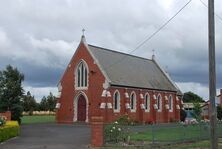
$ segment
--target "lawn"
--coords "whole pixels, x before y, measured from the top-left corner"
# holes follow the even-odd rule
[[[41,123],[54,123],[55,121],[55,116],[53,115],[43,115],[39,116],[39,115],[37,116],[24,116],[20,119],[22,119],[22,122],[20,123],[24,124],[28,124]]]
[[[208,141],[200,141],[191,143],[173,144],[175,145],[165,146],[157,147],[155,148],[162,149],[209,149],[210,147],[210,142]],[[149,149],[153,148],[152,149],[156,147],[146,146],[144,147],[127,147],[129,149]],[[102,147],[102,149],[125,149],[126,147]],[[219,149],[222,149],[222,139],[219,139]]]
[[[151,127],[153,126],[149,126],[145,128],[141,129],[141,131],[137,131],[133,130],[130,134],[130,140],[135,141],[142,141],[153,142],[162,143],[167,142],[165,143],[171,142],[175,143],[179,142],[183,142],[196,141],[201,140],[208,139],[210,135],[209,132],[209,125],[204,125],[200,124],[202,125],[190,125],[186,126],[178,125],[160,126],[156,127],[158,126]],[[222,128],[220,123],[219,131],[218,132],[222,133]]]
[[[114,137],[110,139],[108,134],[106,144],[108,146],[114,146],[116,147],[113,147],[118,149],[118,147],[121,149],[121,145],[123,145],[125,141],[122,140],[127,140],[126,143],[131,145],[138,146],[142,146],[146,148],[153,146],[159,146],[159,148],[173,148],[177,149],[196,148],[202,149],[209,148],[210,144],[209,143],[209,138],[210,136],[209,131],[210,129],[209,124],[205,123],[201,123],[199,124],[193,125],[171,124],[146,125],[130,126],[126,126],[122,127],[123,132],[121,133],[120,134],[119,139],[123,138],[120,136],[130,136],[125,139],[120,140],[119,143],[115,142],[115,134],[110,135],[111,137],[113,136]],[[219,136],[222,137],[222,123],[219,123],[218,131],[217,131]],[[220,148],[222,149],[222,138],[220,141]],[[134,149],[137,147],[132,147],[130,148]]]

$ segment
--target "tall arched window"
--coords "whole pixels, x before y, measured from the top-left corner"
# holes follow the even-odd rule
[[[130,106],[131,112],[135,112],[136,110],[136,95],[133,91],[133,93],[131,93],[130,100]]]
[[[76,79],[77,79],[76,82],[76,87],[87,87],[88,85],[88,69],[86,64],[84,63],[86,62],[81,61],[78,65],[76,72],[76,76],[77,74]]]
[[[157,107],[158,111],[161,111],[162,107],[162,99],[161,95],[158,95],[157,100]]]
[[[145,98],[143,99],[145,99],[144,103],[145,101],[144,105],[145,107],[145,111],[148,112],[150,111],[150,97],[148,93],[146,95],[145,93]]]
[[[173,108],[173,99],[171,95],[169,97],[169,111],[172,112]]]
[[[114,92],[113,100],[113,104],[114,112],[119,112],[120,110],[120,93],[117,91]]]

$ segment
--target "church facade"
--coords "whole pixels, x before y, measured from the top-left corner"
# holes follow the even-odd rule
[[[176,85],[158,64],[154,57],[151,59],[147,59],[119,52],[91,45],[87,44],[84,36],[82,36],[81,42],[68,65],[61,79],[58,84],[58,89],[59,93],[57,106],[56,119],[58,123],[63,123],[84,122],[89,123],[92,116],[103,116],[104,123],[112,122],[124,115],[127,115],[132,120],[143,123],[167,123],[171,121],[179,121],[180,119],[181,98],[182,94]]]

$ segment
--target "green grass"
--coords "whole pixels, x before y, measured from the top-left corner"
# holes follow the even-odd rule
[[[40,116],[24,116],[23,115],[21,124],[27,124],[42,123],[54,123],[55,121],[55,116],[53,115],[42,115]]]
[[[147,127],[147,129],[142,132],[135,132],[130,134],[130,137],[132,141],[146,141],[150,142],[154,140],[156,142],[172,142],[176,143],[177,142],[190,141],[194,140],[195,141],[201,140],[209,138],[209,126],[199,125],[190,125],[185,127],[178,125],[179,126],[171,127],[166,127],[162,126],[158,127],[154,127],[152,130],[152,127]],[[222,127],[219,127],[219,132],[222,132]]]
[[[173,144],[175,145],[166,146],[156,147],[156,149],[158,148],[159,149],[209,149],[210,147],[210,142],[208,141],[199,141],[197,142],[189,143]],[[126,149],[124,148],[131,149],[155,149],[155,147],[147,146],[143,147],[103,147],[100,149]],[[219,149],[222,149],[222,139],[219,139]]]

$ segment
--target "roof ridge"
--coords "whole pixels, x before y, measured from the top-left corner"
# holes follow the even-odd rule
[[[150,59],[138,56],[129,54],[122,52],[117,51],[106,48],[93,45],[89,44],[87,45],[89,46],[101,49],[102,50],[104,50],[117,53],[129,56],[137,58],[147,60],[152,61],[154,60]]]

